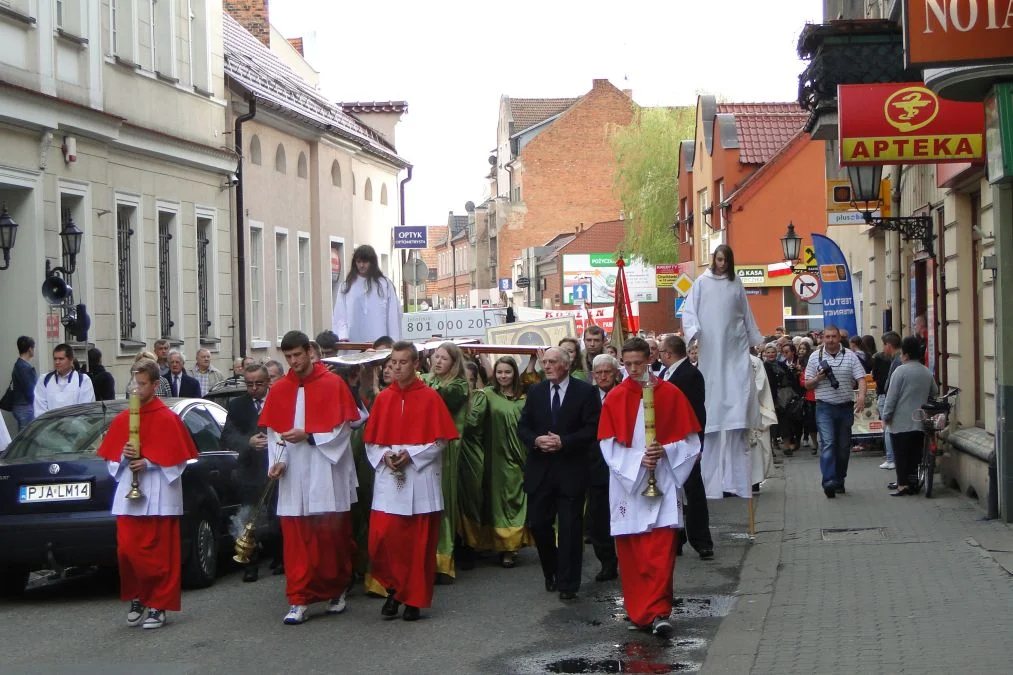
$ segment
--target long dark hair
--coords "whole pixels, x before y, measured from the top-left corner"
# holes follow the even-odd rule
[[[734,281],[737,277],[735,270],[734,259],[734,255],[731,248],[727,244],[722,244],[716,247],[712,255],[710,271],[717,276],[715,259],[718,253],[722,253],[727,263],[727,271],[726,275],[728,279]]]
[[[386,278],[379,267],[377,253],[371,245],[361,245],[353,251],[351,268],[341,289],[343,294],[348,292],[359,276],[356,262],[360,261],[369,262],[369,267],[366,274],[366,293],[370,291],[374,282],[376,282],[378,293],[382,297],[385,291],[385,285],[380,281]]]
[[[501,386],[498,380],[495,376],[496,367],[501,364],[506,364],[510,366],[513,374],[511,383],[512,393],[512,397],[516,399],[521,395],[521,388],[519,368],[515,360],[509,356],[502,356],[495,361],[493,368],[493,381],[492,385],[494,390],[498,393],[503,394]]]
[[[577,354],[571,361],[568,373],[571,375],[582,367],[582,362],[583,352],[580,341],[575,338],[569,337],[564,337],[558,341],[558,346],[562,347],[563,343],[569,343],[575,346]]]

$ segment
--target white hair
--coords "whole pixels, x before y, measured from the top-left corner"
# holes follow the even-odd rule
[[[572,359],[569,351],[560,347],[551,347],[545,351],[545,355],[548,356],[550,352],[554,351],[559,354],[559,359],[567,369],[572,364]]]
[[[592,362],[592,370],[602,365],[608,365],[618,371],[620,365],[618,360],[609,354],[604,353],[595,356]]]
[[[177,349],[171,349],[167,355],[167,359],[171,359],[173,355],[178,355],[185,364],[186,360],[185,354],[181,350]]]

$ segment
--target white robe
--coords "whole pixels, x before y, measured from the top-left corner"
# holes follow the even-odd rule
[[[186,462],[173,466],[162,467],[145,460],[146,468],[138,474],[139,488],[143,494],[143,498],[131,500],[125,498],[131,487],[133,475],[129,468],[129,460],[121,458],[120,462],[107,461],[107,466],[111,476],[118,482],[114,497],[111,513],[115,515],[142,516],[179,516],[183,514],[183,506],[181,476],[187,464]]]
[[[277,516],[300,516],[349,511],[356,498],[357,479],[350,445],[351,425],[345,422],[329,432],[312,434],[316,446],[305,442],[280,445],[280,434],[290,430],[268,429],[269,467],[280,461],[286,462],[286,471],[279,480]],[[294,419],[291,428],[305,428],[305,400],[304,389],[300,387],[297,394]]]
[[[367,294],[366,278],[358,276],[345,294],[344,283],[340,285],[335,301],[332,319],[332,329],[339,339],[354,342],[372,342],[382,336],[388,336],[397,342],[401,335],[401,305],[394,286],[389,279],[383,278],[378,283],[373,282]]]
[[[0,416],[0,452],[4,451],[10,443],[12,439],[11,437],[5,421]]]
[[[609,493],[610,511],[610,529],[613,536],[638,534],[662,527],[679,528],[683,526],[681,490],[693,468],[693,464],[701,449],[698,435],[694,432],[681,441],[664,445],[665,454],[659,459],[655,469],[656,485],[662,493],[662,497],[646,497],[641,494],[648,484],[648,470],[642,465],[646,444],[643,403],[640,402],[632,440],[632,447],[628,448],[614,438],[600,440],[601,451],[610,471]]]
[[[706,433],[753,428],[758,421],[750,416],[750,401],[752,393],[748,385],[751,376],[748,350],[763,341],[740,281],[715,277],[709,269],[696,279],[684,305],[683,328],[687,344],[695,337],[699,340],[699,368],[705,379],[707,394],[705,403],[707,416]],[[706,445],[705,457],[711,446]]]
[[[720,500],[725,492],[749,499],[752,495],[752,485],[764,481],[771,474],[772,462],[769,429],[776,421],[773,400],[762,361],[749,355],[753,387],[748,388],[751,394],[748,404],[750,418],[755,421],[750,429],[711,432],[705,435],[705,451],[701,459],[701,473],[707,498]]]
[[[374,483],[372,509],[378,511],[395,515],[407,516],[443,511],[442,478],[444,441],[437,440],[429,444],[384,446],[366,443],[367,458],[376,471]],[[382,460],[386,452],[398,453],[406,449],[412,460],[402,468],[404,476],[398,479]]]

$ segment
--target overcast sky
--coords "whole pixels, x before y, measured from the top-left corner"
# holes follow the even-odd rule
[[[588,92],[594,78],[607,78],[620,89],[633,89],[634,100],[641,105],[690,105],[700,92],[737,102],[797,100],[797,77],[805,65],[796,58],[797,37],[804,24],[822,19],[822,0],[705,0],[627,0],[618,3],[593,0],[514,0],[510,2],[393,0],[370,4],[328,0],[275,0],[270,3],[271,21],[286,37],[305,37],[309,61],[321,74],[321,89],[334,100],[407,100],[410,109],[397,127],[397,151],[414,165],[413,181],[405,187],[408,225],[446,225],[448,210],[463,214],[465,201],[483,201],[489,153],[494,147],[500,97],[572,97]]]

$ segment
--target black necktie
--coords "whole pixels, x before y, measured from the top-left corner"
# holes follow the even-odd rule
[[[178,388],[178,375],[173,377],[172,382],[172,393],[174,397],[178,396],[179,389]]]
[[[260,415],[262,408],[262,401],[258,399],[254,401],[255,409],[258,416]]]
[[[560,389],[558,384],[553,384],[553,391],[554,391],[551,403],[551,411],[553,427],[555,428],[558,423],[558,419],[561,406]]]

